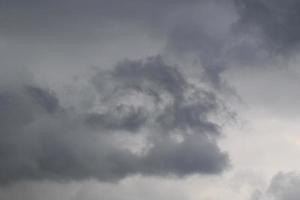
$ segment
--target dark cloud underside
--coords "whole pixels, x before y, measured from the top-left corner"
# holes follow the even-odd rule
[[[213,174],[222,172],[228,165],[228,156],[220,150],[215,142],[219,134],[219,126],[210,120],[209,115],[220,112],[222,105],[215,94],[201,89],[194,85],[176,68],[168,65],[159,57],[155,57],[142,61],[124,61],[117,65],[113,70],[101,71],[93,77],[92,83],[99,96],[99,101],[94,103],[102,105],[93,112],[79,113],[70,108],[63,108],[54,93],[33,85],[21,85],[1,89],[0,96],[0,127],[1,131],[0,148],[0,180],[3,184],[21,180],[39,180],[43,179],[58,180],[75,180],[93,178],[105,181],[117,180],[132,174],[139,174],[163,176],[171,175],[182,176],[196,173]],[[127,146],[120,142],[119,137],[129,141],[138,136],[143,136],[142,149],[136,152],[137,146],[133,145]]]
[[[112,0],[74,0],[34,1],[0,0],[0,37],[2,61],[0,71],[0,183],[8,183],[24,180],[79,180],[93,178],[103,181],[115,181],[134,174],[157,176],[184,176],[197,173],[204,174],[217,174],[223,172],[229,165],[229,156],[220,149],[217,143],[219,137],[222,133],[222,128],[217,121],[219,116],[226,116],[226,104],[221,97],[228,90],[227,84],[222,75],[224,71],[246,66],[254,67],[273,62],[276,56],[289,55],[298,47],[300,38],[299,18],[300,4],[298,0],[228,0],[224,1],[210,0],[164,0],[134,0],[130,1]],[[98,42],[102,40],[115,45],[116,49],[133,34],[145,35],[155,42],[163,43],[161,50],[140,60],[124,60],[111,67],[100,66],[102,70],[98,70],[87,83],[95,98],[89,100],[91,109],[81,108],[79,104],[72,107],[63,105],[62,100],[52,91],[41,87],[17,69],[19,65],[28,67],[34,75],[45,74],[52,69],[59,71],[55,66],[57,57],[63,63],[73,59],[71,64],[89,60],[89,54],[95,55],[94,48],[105,51]],[[25,66],[32,64],[39,65],[45,59],[51,62],[37,67]],[[116,64],[121,56],[112,53],[111,57]],[[69,67],[60,77],[67,77],[73,68]],[[129,51],[135,44],[126,43]],[[116,34],[121,42],[114,43]],[[76,56],[64,57],[65,53],[72,56],[74,51]],[[83,48],[82,43],[93,48]],[[126,27],[126,31],[122,32],[120,27]],[[85,65],[80,72],[85,72]]]
[[[300,2],[296,0],[289,0],[285,1],[275,0],[236,0],[237,9],[240,15],[240,19],[239,23],[240,29],[250,32],[257,31],[262,35],[263,40],[265,40],[265,44],[274,51],[281,53],[295,48],[297,47],[300,39],[300,34],[299,21],[300,17],[299,13],[300,9]]]

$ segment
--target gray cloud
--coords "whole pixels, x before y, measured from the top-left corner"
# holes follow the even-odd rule
[[[192,83],[175,67],[169,66],[159,57],[153,57],[142,61],[124,61],[117,65],[113,70],[101,71],[93,77],[92,83],[99,97],[95,103],[93,111],[79,112],[71,108],[66,108],[61,106],[58,99],[53,92],[34,85],[22,85],[7,87],[1,87],[0,98],[0,127],[1,131],[0,150],[1,165],[0,170],[0,183],[9,183],[21,180],[77,180],[93,178],[105,181],[112,181],[121,179],[132,174],[139,174],[163,176],[173,175],[178,176],[183,176],[196,173],[213,174],[221,172],[228,167],[229,161],[227,154],[222,152],[216,143],[221,127],[208,116],[222,113],[223,104],[216,95]],[[139,143],[133,143],[137,137],[143,138]]]
[[[274,48],[281,54],[282,49],[297,43],[297,22],[293,16],[297,8],[296,1],[290,1],[283,3],[276,1],[236,1],[232,0],[220,1],[210,1],[206,0],[196,1],[192,0],[186,1],[135,1],[125,2],[117,0],[110,1],[106,0],[96,1],[92,0],[84,1],[38,1],[32,0],[25,3],[14,1],[2,1],[0,25],[1,29],[0,34],[3,38],[13,39],[21,42],[32,41],[36,44],[43,43],[41,47],[35,47],[34,51],[41,49],[50,49],[54,42],[57,49],[63,52],[77,50],[103,40],[114,40],[117,34],[127,35],[132,32],[147,35],[154,40],[160,39],[160,43],[167,42],[165,51],[169,54],[176,54],[176,58],[180,60],[184,56],[193,54],[198,62],[196,71],[203,71],[202,75],[217,88],[224,88],[225,83],[221,76],[226,69],[233,66],[258,65],[265,62],[271,62]],[[261,34],[252,33],[256,26]],[[277,8],[284,8],[283,13]],[[85,48],[81,54],[87,53]],[[279,19],[271,16],[277,15]]]
[[[163,27],[166,17],[180,6],[194,4],[198,1],[190,0],[184,2],[180,1],[149,1],[143,0],[141,1],[135,0],[127,2],[116,0],[104,0],[96,1],[92,0],[82,1],[72,1],[68,0],[58,1],[42,1],[31,0],[26,2],[12,1],[4,1],[1,2],[1,19],[0,23],[1,29],[1,35],[10,37],[19,36],[26,38],[36,37],[35,40],[48,38],[56,40],[67,39],[70,37],[76,39],[82,38],[87,36],[96,38],[95,34],[101,33],[97,27],[108,28],[104,25],[117,26],[123,23],[140,26],[144,24],[148,27],[154,28],[158,26]]]
[[[203,76],[217,88],[223,89],[226,84],[222,78],[222,74],[229,68],[256,67],[260,67],[264,65],[273,66],[278,62],[278,58],[285,59],[294,54],[299,44],[299,2],[295,0],[282,1],[262,0],[234,0],[221,2],[214,1],[208,2],[202,2],[199,7],[195,6],[188,8],[188,12],[182,11],[178,16],[176,23],[169,27],[168,31],[167,48],[169,52],[174,52],[177,58],[187,57],[192,55],[194,60],[198,61],[199,69],[203,71]]]
[[[237,9],[240,15],[240,19],[238,23],[239,29],[245,31],[254,33],[259,35],[260,34],[264,41],[264,45],[277,53],[284,53],[293,49],[298,46],[300,38],[299,35],[300,31],[299,24],[299,14],[300,6],[299,1],[295,0],[279,1],[281,0],[236,0]]]
[[[300,192],[299,188],[300,186],[300,177],[298,173],[293,172],[285,173],[281,172],[277,174],[272,178],[272,179],[269,187],[265,193],[260,192],[256,192],[253,196],[253,200],[295,200],[299,198]]]
[[[206,0],[196,1],[192,0],[186,1],[135,1],[125,2],[117,0],[110,1],[106,0],[96,1],[92,0],[84,1],[38,1],[32,0],[25,3],[14,1],[0,1],[1,5],[0,35],[5,38],[14,38],[22,42],[26,39],[45,42],[62,42],[71,41],[71,43],[91,44],[86,41],[97,41],[120,32],[123,26],[132,31],[155,36],[163,40],[167,39],[169,54],[171,49],[179,54],[196,53],[207,71],[206,75],[212,77],[219,86],[224,83],[217,79],[224,69],[235,63],[242,65],[265,62],[270,59],[274,50],[282,54],[285,50],[296,46],[298,40],[297,11],[299,6],[296,0],[281,1],[255,0],[256,1],[242,0],[210,1]]]
[[[168,176],[183,177],[193,174],[220,174],[230,166],[229,155],[218,146],[219,137],[223,137],[221,121],[228,118],[227,103],[233,105],[232,96],[228,97],[227,89],[233,90],[227,82],[234,84],[235,77],[238,93],[251,105],[255,113],[270,109],[280,111],[280,118],[285,112],[289,115],[296,110],[290,99],[290,91],[278,97],[278,90],[291,91],[291,85],[297,85],[297,75],[292,73],[294,80],[286,82],[280,73],[275,72],[274,67],[279,65],[277,58],[285,65],[286,57],[296,52],[299,41],[298,15],[299,3],[295,0],[184,0],[133,0],[129,1],[115,0],[63,0],[43,1],[29,0],[25,2],[0,0],[0,156],[0,184],[26,182],[34,187],[42,180],[59,181],[79,181],[90,179],[111,182],[133,175],[164,177]],[[274,200],[295,199],[298,194],[298,175],[281,173],[274,177],[267,193],[259,192],[252,196],[254,200],[270,198]],[[226,148],[232,152],[232,158],[238,169],[249,166],[245,154],[254,155],[261,144],[246,146],[259,138],[248,136],[252,142],[242,142],[231,134]],[[210,181],[207,193],[214,193],[215,186],[224,187],[229,194],[226,176],[220,181]],[[257,116],[250,114],[259,133],[263,119],[258,116],[259,123],[255,121]],[[244,193],[243,185],[241,184],[230,192]],[[89,80],[92,64],[99,67]],[[259,167],[269,168],[269,158]],[[32,74],[24,73],[22,66],[27,66]],[[270,65],[264,72],[257,69]],[[45,88],[48,83],[55,92]],[[117,195],[128,194],[128,187],[126,191]],[[30,190],[28,193],[44,193]],[[245,143],[245,150],[239,151]],[[270,165],[276,165],[276,158]],[[189,192],[197,189],[183,189]],[[18,198],[24,198],[21,191]],[[39,85],[33,78],[38,78]],[[264,129],[269,130],[268,123]],[[196,192],[202,193],[203,189]]]

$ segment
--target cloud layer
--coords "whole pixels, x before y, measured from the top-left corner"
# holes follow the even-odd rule
[[[43,179],[58,180],[75,180],[93,178],[106,181],[115,181],[132,174],[140,174],[160,176],[183,176],[196,173],[213,174],[222,172],[229,164],[228,156],[219,149],[216,140],[220,134],[220,128],[217,122],[211,121],[211,116],[225,113],[225,108],[222,102],[215,94],[192,82],[188,79],[175,67],[168,65],[159,57],[154,57],[141,61],[123,61],[111,70],[101,71],[93,77],[91,83],[98,97],[93,106],[93,111],[79,112],[75,109],[62,107],[58,99],[53,92],[34,85],[20,85],[2,88],[0,93],[1,111],[1,150],[0,156],[2,163],[0,173],[0,183],[8,183],[20,180],[39,180]]]
[[[184,177],[195,174],[206,175],[221,174],[233,164],[232,170],[222,176],[202,176],[189,188],[188,179],[174,179],[165,185],[172,185],[176,182],[178,188],[185,184],[183,198],[190,199],[188,193],[193,193],[190,198],[216,199],[223,198],[234,199],[239,196],[247,197],[258,184],[264,185],[262,180],[279,170],[293,170],[299,168],[296,159],[290,159],[298,154],[297,105],[299,80],[298,53],[300,35],[299,23],[300,3],[296,0],[140,0],[123,1],[119,0],[29,0],[25,2],[0,0],[0,174],[1,194],[9,191],[9,183],[16,187],[10,193],[22,197],[22,184],[36,187],[42,180],[55,185],[61,181],[67,185],[76,181],[78,185],[89,179],[100,180],[99,187],[117,188],[112,182],[123,180],[124,188],[117,196],[123,195],[129,181],[133,189],[141,180],[147,182],[148,191],[162,191],[159,182],[166,177]],[[296,173],[278,173],[272,180],[267,192],[258,192],[253,195],[253,200],[294,200],[298,197],[299,177]],[[244,115],[253,126],[249,130],[229,127],[224,128],[224,121],[231,120],[233,115],[230,106],[237,108],[237,115]],[[236,97],[249,104],[249,110],[236,105]],[[153,184],[160,190],[150,190]],[[252,175],[254,171],[259,171],[257,177]],[[225,142],[219,139],[226,136]],[[171,196],[177,196],[175,191]]]
[[[260,192],[256,192],[253,196],[253,200],[295,200],[299,198],[300,192],[299,188],[300,184],[300,177],[298,173],[294,172],[290,172],[286,173],[281,172],[277,174],[272,178],[272,179],[269,187],[265,193]]]

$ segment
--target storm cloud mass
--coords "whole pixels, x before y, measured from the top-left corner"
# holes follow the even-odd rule
[[[74,109],[62,107],[54,93],[36,86],[28,85],[20,85],[9,88],[3,88],[0,95],[1,107],[1,174],[0,179],[2,183],[7,183],[20,180],[37,180],[41,179],[60,180],[73,180],[94,178],[106,181],[118,180],[130,174],[165,175],[183,176],[195,173],[218,173],[224,170],[228,165],[228,158],[226,154],[221,152],[216,143],[216,139],[220,134],[218,124],[209,120],[209,115],[220,112],[223,105],[214,93],[207,91],[192,83],[176,68],[168,65],[159,57],[153,57],[142,61],[126,61],[119,63],[113,70],[100,71],[92,78],[91,83],[99,97],[95,104],[94,112],[77,113]],[[140,144],[134,144],[135,138],[140,138]]]
[[[297,174],[300,164],[295,158],[299,153],[299,120],[297,116],[300,111],[298,86],[300,82],[299,57],[300,27],[300,2],[296,0],[94,0],[51,0],[37,1],[0,0],[0,199],[18,199],[25,192],[19,188],[27,184],[35,188],[40,183],[59,185],[85,184],[91,180],[101,191],[108,190],[105,199],[210,199],[293,200],[299,197],[299,178]],[[85,199],[99,199],[99,196],[84,195],[87,188],[72,193],[70,200]],[[27,199],[40,199],[37,192],[29,192]],[[145,185],[139,188],[149,196],[142,195],[138,188],[140,182]],[[162,192],[163,185],[167,195],[153,196]],[[283,171],[296,171],[289,174]]]
[[[240,26],[247,29],[249,31],[258,31],[258,34],[261,34],[266,44],[275,51],[281,53],[291,48],[297,47],[299,40],[299,13],[300,5],[298,1],[290,0],[286,1],[272,0],[253,0],[255,1],[247,0],[236,1],[239,13],[241,13]]]

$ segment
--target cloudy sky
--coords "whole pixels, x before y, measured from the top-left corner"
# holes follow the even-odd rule
[[[297,200],[300,194],[300,103],[300,10],[300,1],[296,0],[94,0],[0,0],[0,200],[212,200]]]

